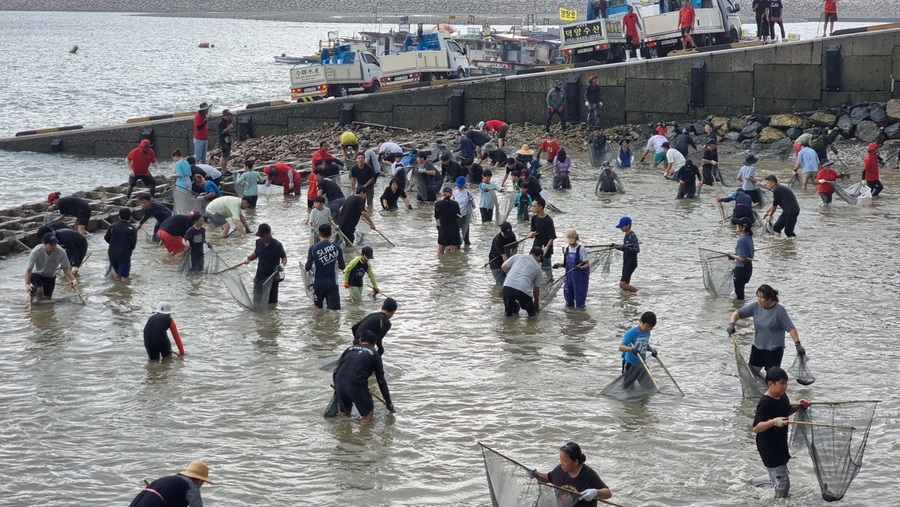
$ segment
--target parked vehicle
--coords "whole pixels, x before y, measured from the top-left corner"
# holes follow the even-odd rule
[[[291,99],[298,101],[310,101],[330,97],[346,96],[354,93],[375,92],[381,87],[382,71],[378,59],[368,51],[365,45],[357,43],[344,43],[332,49],[323,47],[319,64],[298,66],[291,69]]]

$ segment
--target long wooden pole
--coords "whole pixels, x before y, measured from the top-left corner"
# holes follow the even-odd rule
[[[638,354],[634,354],[639,360],[642,366],[649,377],[653,383],[655,388],[658,393],[661,393],[660,387],[650,372],[643,358],[640,353],[636,353]]]
[[[681,397],[685,397],[685,394],[681,388],[662,361],[657,355],[656,358],[660,365],[668,376],[673,382],[680,393]]]

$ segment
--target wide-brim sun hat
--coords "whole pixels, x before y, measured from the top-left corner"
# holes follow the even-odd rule
[[[211,484],[215,484],[209,478],[209,470],[207,465],[203,461],[195,460],[190,463],[187,468],[179,473],[179,475],[199,480]]]
[[[745,158],[745,164],[753,164],[759,161],[759,159],[753,154],[748,154]]]
[[[167,314],[171,314],[173,310],[171,304],[167,302],[163,301],[162,301],[158,304],[157,308],[156,313]]]
[[[484,151],[491,152],[496,150],[498,147],[494,144],[490,142],[484,144],[482,148]]]
[[[199,111],[204,111],[210,109],[211,105],[205,101],[201,103],[198,108]]]
[[[527,144],[523,144],[520,150],[517,151],[516,154],[525,156],[534,154],[534,151],[530,149],[529,145]]]

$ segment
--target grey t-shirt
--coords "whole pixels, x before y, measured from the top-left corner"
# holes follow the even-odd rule
[[[785,334],[795,327],[784,307],[777,303],[769,309],[765,308],[756,301],[738,309],[738,313],[741,318],[753,317],[753,321],[755,332],[754,344],[758,349],[771,350],[784,347],[785,339]]]
[[[70,266],[65,250],[57,245],[52,254],[47,254],[43,244],[38,244],[30,253],[28,260],[28,268],[32,273],[48,277],[55,277],[55,272],[58,267],[65,269],[69,268]]]
[[[521,291],[527,294],[531,294],[532,288],[541,286],[542,274],[540,265],[529,254],[516,254],[506,260],[504,263],[509,269],[504,282],[504,287],[510,287]]]

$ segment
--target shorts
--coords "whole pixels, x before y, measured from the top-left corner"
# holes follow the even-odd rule
[[[79,209],[76,215],[76,219],[75,224],[80,225],[87,226],[91,217],[91,211],[89,207],[84,207],[86,208]]]
[[[314,297],[314,304],[316,308],[323,308],[323,304],[328,310],[339,310],[341,309],[339,288],[335,285],[324,287],[320,287],[313,285]]]
[[[342,413],[350,414],[354,405],[360,416],[365,417],[374,411],[374,403],[373,398],[367,388],[356,386],[350,386],[342,384],[336,384],[336,391],[338,395],[339,409]]]
[[[344,148],[349,148],[355,152],[358,151],[359,147],[359,145],[358,144],[346,145],[342,143],[341,142],[341,147]]]
[[[666,154],[663,150],[662,152],[657,152],[654,156],[654,164],[658,164],[664,162],[666,159]]]
[[[636,256],[632,257],[625,257],[623,260],[623,264],[622,275],[620,281],[630,284],[632,275],[636,269],[638,265]]]
[[[500,139],[505,139],[507,135],[509,127],[508,124],[504,124],[504,125],[497,133],[497,138]]]
[[[784,347],[780,347],[773,350],[759,349],[754,345],[752,345],[750,355],[748,362],[750,366],[768,369],[772,367],[780,367],[781,365],[784,352]]]
[[[458,227],[445,227],[439,228],[438,237],[438,245],[443,246],[458,246],[462,243],[460,235],[460,231]]]
[[[640,42],[638,36],[633,34],[626,34],[626,41],[625,45],[628,50],[636,49],[640,49]]]
[[[126,260],[119,260],[109,259],[109,262],[112,269],[119,277],[127,278],[130,273],[131,263],[130,259]]]
[[[744,193],[751,197],[752,202],[757,204],[761,202],[761,195],[759,189],[757,188],[758,189],[748,190],[744,190]]]
[[[231,153],[232,147],[231,143],[221,143],[220,141],[220,148],[222,156],[228,157]]]
[[[40,288],[43,289],[43,295],[46,299],[50,299],[55,288],[56,282],[56,277],[48,277],[41,275],[32,273],[31,278],[31,285],[34,291]]]
[[[224,216],[216,214],[212,214],[214,215],[209,215],[209,220],[216,226],[221,227],[227,224],[227,220]]]
[[[164,230],[160,229],[158,235],[162,243],[170,254],[176,254],[184,251],[185,247],[182,238],[173,235]]]
[[[824,22],[827,23],[831,20],[832,23],[837,21],[837,13],[835,12],[833,13],[824,13]]]
[[[681,27],[681,33],[682,37],[690,35],[692,32],[692,26],[685,26]]]
[[[815,182],[817,174],[815,171],[811,171],[807,172],[803,172],[801,175],[801,183],[802,185],[806,185],[809,181]]]

